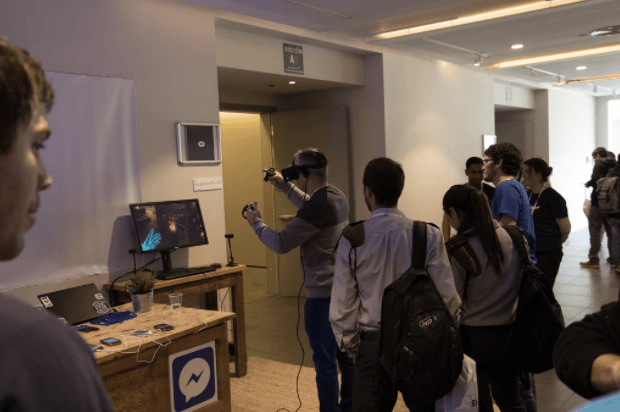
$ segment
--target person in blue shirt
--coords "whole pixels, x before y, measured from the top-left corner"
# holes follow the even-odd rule
[[[506,142],[492,145],[485,152],[484,180],[493,183],[496,188],[491,205],[491,211],[493,219],[497,220],[501,226],[515,225],[522,229],[528,244],[531,263],[536,263],[535,227],[527,193],[522,184],[514,178],[521,170],[523,159],[521,152],[514,144]],[[528,412],[537,412],[534,374],[530,374],[526,378],[520,380],[521,396]]]
[[[524,186],[515,179],[522,166],[523,160],[520,150],[514,144],[506,142],[492,145],[485,151],[484,181],[493,183],[496,188],[491,205],[492,217],[499,222],[501,226],[515,225],[522,229],[528,243],[531,261],[536,265],[535,229],[528,196]]]

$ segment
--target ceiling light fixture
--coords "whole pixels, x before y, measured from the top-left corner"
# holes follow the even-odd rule
[[[616,43],[614,44],[596,47],[556,53],[523,58],[504,61],[491,64],[487,67],[494,69],[497,69],[515,67],[561,60],[565,60],[617,52],[620,52],[620,43]]]
[[[293,4],[313,9],[327,13],[331,14],[336,15],[345,19],[351,19],[352,17],[353,16],[343,14],[325,9],[310,5],[290,0],[282,0],[282,1]]]
[[[555,73],[541,69],[535,68],[537,67],[526,66],[525,68],[530,70],[530,74],[533,78],[534,77],[536,76],[536,72],[538,72],[551,76],[557,77],[557,82],[554,84],[557,85],[563,84],[563,80],[565,76]]]
[[[511,49],[515,50],[520,49],[521,49],[525,46],[522,44],[515,44],[511,46]]]
[[[365,42],[371,42],[383,40],[437,30],[490,20],[542,10],[588,1],[591,0],[559,0],[549,1],[545,0],[527,4],[508,7],[466,16],[458,17],[453,19],[411,27],[403,29],[390,31],[367,37]]]
[[[296,81],[289,81],[289,84],[293,85],[291,84],[296,84]]]
[[[587,68],[587,66],[579,66],[575,69],[579,71],[580,71],[588,69]]]
[[[591,82],[596,81],[600,81],[618,79],[620,78],[620,73],[613,73],[615,74],[611,74],[599,76],[594,76],[581,78],[577,78],[569,79],[564,82],[566,84],[574,84]]]
[[[474,65],[474,66],[478,66],[477,67],[481,65],[482,57],[479,55],[477,55]]]
[[[422,36],[422,40],[436,44],[446,47],[461,51],[474,54],[477,56],[474,66],[480,66],[483,58],[489,58],[490,56],[484,53],[480,53],[469,49],[464,48],[447,43],[428,38]]]

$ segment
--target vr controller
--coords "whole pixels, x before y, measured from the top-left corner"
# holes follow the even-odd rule
[[[246,219],[247,213],[250,210],[254,211],[255,209],[253,204],[248,204],[246,205],[245,205],[242,211],[242,215],[244,219]]]
[[[264,181],[266,182],[270,179],[269,178],[276,175],[276,172],[274,168],[269,168],[265,173]]]

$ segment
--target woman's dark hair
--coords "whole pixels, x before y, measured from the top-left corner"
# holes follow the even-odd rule
[[[459,236],[469,229],[474,227],[474,233],[480,237],[483,249],[491,263],[495,272],[501,277],[502,271],[502,265],[504,262],[504,256],[502,248],[496,233],[487,198],[482,192],[472,187],[464,185],[453,185],[446,193],[443,198],[443,210],[449,214],[449,209],[452,208],[463,215],[461,225],[458,230]]]
[[[524,160],[524,164],[527,165],[537,173],[542,173],[542,182],[547,182],[549,177],[552,173],[553,169],[547,163],[544,159],[540,158],[532,158],[525,161]]]
[[[597,155],[598,155],[603,158],[607,157],[607,150],[603,147],[597,147],[592,153],[592,155],[593,157]]]
[[[366,165],[363,178],[363,185],[370,188],[376,199],[377,205],[385,207],[396,207],[404,187],[405,176],[404,171],[401,165],[393,160],[385,157],[381,157],[372,160]]]
[[[492,145],[483,153],[494,161],[496,164],[503,160],[501,168],[504,174],[510,176],[516,176],[519,172],[522,166],[523,158],[521,152],[514,144],[507,142]]]

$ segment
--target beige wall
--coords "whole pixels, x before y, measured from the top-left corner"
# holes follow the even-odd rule
[[[224,198],[226,217],[226,232],[235,236],[231,241],[235,262],[248,265],[261,266],[266,266],[266,249],[247,222],[242,218],[241,213],[243,206],[258,201],[261,212],[265,203],[263,192],[263,170],[261,132],[261,119],[259,114],[230,113],[220,112],[220,119],[222,142]]]
[[[494,134],[494,85],[491,77],[447,63],[430,61],[399,55],[383,54],[386,143],[386,155],[402,163],[406,174],[405,188],[398,207],[409,217],[441,225],[443,212],[441,205],[444,194],[450,186],[465,181],[463,171],[467,157],[482,155],[482,134]]]
[[[585,195],[584,183],[589,180],[592,172],[593,164],[590,160],[592,151],[595,147],[595,133],[594,96],[583,96],[551,89],[548,94],[549,102],[549,161],[554,170],[551,179],[553,186],[567,201],[569,216],[574,230],[587,227],[587,220],[582,210]]]
[[[210,245],[180,250],[173,255],[173,264],[179,266],[226,262],[225,238],[223,191],[193,192],[192,178],[222,176],[222,166],[200,167],[180,167],[177,163],[174,123],[178,121],[218,122],[218,97],[216,63],[214,18],[203,8],[178,1],[154,0],[101,0],[97,1],[51,0],[40,1],[2,0],[2,10],[11,12],[0,13],[0,32],[12,42],[27,49],[40,60],[45,68],[52,71],[133,79],[136,83],[139,122],[142,201],[170,200],[196,197],[200,200]]]

